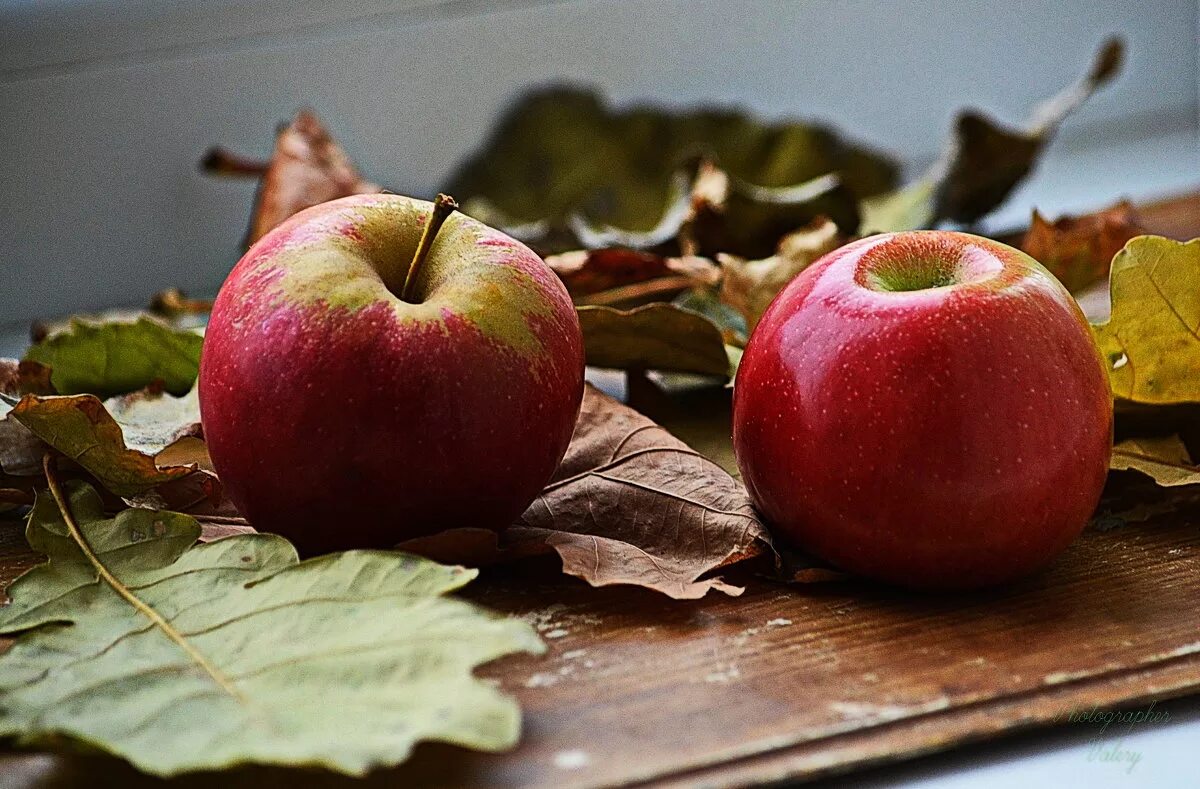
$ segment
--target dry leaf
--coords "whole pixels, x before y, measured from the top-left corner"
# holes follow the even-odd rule
[[[356,194],[382,191],[380,187],[363,179],[347,155],[312,111],[305,109],[300,111],[292,122],[279,131],[271,159],[262,174],[247,240],[248,247],[280,223],[301,210],[331,200]],[[246,166],[230,167],[231,163],[245,164],[242,160],[218,149],[209,152],[202,165],[206,171],[219,175],[257,175],[258,168]]]
[[[197,473],[195,469],[187,467],[158,467],[151,456],[126,446],[120,426],[107,411],[101,401],[92,395],[46,396],[26,395],[10,414],[46,444],[77,463],[97,479],[109,491],[121,497],[137,496],[166,483]]]
[[[1051,223],[1034,210],[1030,225],[1021,244],[1021,249],[1040,262],[1071,291],[1075,292],[1107,279],[1112,260],[1128,241],[1144,232],[1140,225],[1135,211],[1129,201],[1122,201],[1111,207],[1078,217],[1064,216]]]
[[[1157,405],[1200,402],[1200,287],[1200,239],[1185,243],[1154,236],[1141,236],[1130,241],[1113,260],[1111,278],[1111,318],[1105,323],[1093,326],[1098,346],[1108,362],[1110,381],[1115,396],[1121,400]]]
[[[561,555],[564,571],[597,586],[628,584],[650,588],[677,599],[696,599],[713,589],[735,595],[742,590],[705,575],[713,571],[770,551],[770,540],[743,487],[714,462],[702,456],[650,420],[589,386],[571,445],[553,480],[509,532],[509,539],[541,538]]]
[[[1169,487],[1200,483],[1200,469],[1195,466],[1184,443],[1177,435],[1163,437],[1131,439],[1120,442],[1114,447],[1110,462],[1110,469],[1136,471],[1151,477],[1158,486]]]
[[[946,220],[971,225],[995,210],[1031,172],[1062,121],[1119,72],[1125,55],[1122,40],[1114,38],[1106,42],[1096,54],[1091,68],[1083,78],[1036,107],[1023,128],[1006,128],[987,116],[970,110],[960,113],[955,122],[952,135],[941,156],[923,176],[899,190],[869,198],[862,205],[862,233],[905,231],[933,227]]]
[[[996,208],[1033,169],[1039,156],[1063,120],[1080,106],[1097,90],[1115,77],[1123,64],[1124,46],[1122,40],[1114,38],[1106,42],[1097,53],[1090,69],[1079,81],[1038,105],[1023,128],[1004,128],[983,114],[973,111],[962,112],[956,121],[954,137],[932,180],[937,185],[934,201],[934,222],[943,219],[970,225]]]
[[[626,248],[605,248],[588,250],[577,250],[547,257],[545,261],[565,283],[572,297],[581,302],[586,297],[641,283],[671,279],[677,290],[698,284],[715,284],[720,276],[719,268],[710,260],[696,256],[682,257],[666,257],[652,252]]]
[[[726,377],[730,374],[730,366],[721,332],[717,326],[704,316],[664,303],[656,303],[626,311],[600,306],[583,306],[577,310],[583,334],[587,363],[592,366],[621,369],[657,369]]]
[[[15,359],[0,358],[0,475],[33,476],[41,474],[41,460],[48,447],[23,425],[11,416],[11,406],[16,404],[25,394],[52,394],[54,389],[51,383],[51,369],[34,361],[19,361]],[[3,505],[12,501],[0,502],[0,509]]]
[[[418,741],[435,740],[487,751],[509,750],[519,736],[520,712],[515,702],[472,674],[475,667],[512,652],[545,652],[531,626],[447,596],[474,578],[477,572],[387,551],[351,551],[299,562],[294,547],[275,535],[247,534],[199,544],[200,524],[179,513],[129,509],[109,518],[95,489],[73,480],[39,496],[26,530],[29,546],[49,559],[12,582],[9,605],[0,606],[0,633],[15,639],[0,661],[0,736],[30,747],[75,742],[125,758],[142,771],[161,776],[259,763],[323,769],[354,775],[403,762]]]
[[[818,218],[809,226],[785,236],[781,241],[775,255],[769,258],[750,261],[730,255],[718,256],[723,272],[720,293],[721,300],[738,311],[745,319],[748,332],[752,332],[768,306],[781,289],[814,261],[841,245],[844,239],[835,223],[825,218]]]
[[[104,404],[109,413],[121,428],[126,446],[148,455],[157,455],[170,445],[183,438],[201,436],[201,429],[198,390],[195,386],[184,397],[174,397],[164,392],[160,387],[152,386],[134,393],[108,399]]]

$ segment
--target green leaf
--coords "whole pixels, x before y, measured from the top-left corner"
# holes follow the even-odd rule
[[[1114,447],[1110,462],[1110,469],[1138,471],[1150,477],[1160,486],[1170,487],[1200,483],[1200,471],[1192,461],[1186,447],[1177,435],[1166,437],[1131,439],[1120,442]]]
[[[127,446],[120,426],[113,418],[99,399],[91,395],[47,396],[26,395],[11,412],[11,416],[43,442],[77,463],[91,474],[107,489],[118,496],[131,497],[194,473],[194,469],[184,466],[158,467],[150,455]]]
[[[158,320],[143,316],[132,322],[93,323],[72,319],[68,330],[49,337],[28,349],[25,358],[52,367],[51,379],[56,391],[62,394],[89,393],[104,397],[135,391],[158,381],[172,394],[183,394],[191,388],[197,376],[202,336],[195,331],[175,329]]]
[[[1112,311],[1109,321],[1093,327],[1098,346],[1108,363],[1111,386],[1116,397],[1137,403],[1162,405],[1200,401],[1200,239],[1184,243],[1153,236],[1141,236],[1130,241],[1113,260],[1110,284]]]
[[[0,609],[0,634],[21,634],[0,661],[0,734],[26,745],[41,745],[61,736],[112,752],[147,772],[164,776],[249,763],[322,767],[354,775],[404,761],[417,741],[436,740],[493,752],[513,746],[520,730],[517,704],[471,674],[475,666],[516,651],[541,652],[544,648],[528,624],[492,615],[468,603],[443,597],[473,579],[475,572],[395,552],[353,551],[299,562],[290,543],[276,536],[253,534],[194,544],[201,531],[194,519],[174,513],[132,509],[106,519],[97,493],[82,482],[70,482],[65,493],[79,532],[74,534],[51,498],[40,495],[28,525],[29,542],[50,559],[12,583],[9,606]]]
[[[727,377],[730,371],[729,361],[720,329],[705,316],[665,303],[654,303],[628,311],[599,306],[585,306],[577,309],[583,335],[587,362],[592,366],[622,369],[651,369]]]
[[[735,111],[702,109],[681,113],[658,107],[612,108],[595,91],[556,88],[532,93],[516,103],[494,129],[487,144],[459,168],[446,190],[460,198],[466,212],[486,221],[504,216],[512,224],[537,223],[539,238],[532,240],[543,251],[558,252],[579,246],[571,225],[573,217],[584,218],[588,224],[645,232],[656,227],[675,202],[678,170],[699,154],[715,160],[737,183],[773,190],[791,187],[835,172],[841,185],[858,198],[887,191],[895,185],[898,168],[890,158],[849,141],[828,128],[795,122],[767,124]],[[777,232],[760,253],[770,254]],[[811,212],[783,232],[812,219]],[[724,249],[755,255],[755,249]],[[747,198],[763,204],[761,196],[746,194]]]

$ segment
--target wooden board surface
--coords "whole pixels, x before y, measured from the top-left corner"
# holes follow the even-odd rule
[[[550,648],[547,656],[506,658],[480,671],[517,697],[525,711],[524,737],[516,751],[501,755],[473,754],[443,746],[421,745],[410,764],[356,782],[322,773],[253,768],[228,774],[189,776],[171,783],[189,787],[427,786],[446,787],[742,786],[808,778],[936,751],[961,743],[1062,720],[1074,710],[1137,704],[1200,691],[1200,510],[1195,493],[1175,492],[1176,507],[1142,522],[1088,531],[1049,572],[1002,591],[949,597],[901,592],[856,581],[785,587],[744,570],[728,578],[747,586],[740,599],[714,594],[701,601],[678,602],[638,589],[596,589],[558,575],[544,559],[492,570],[467,591],[467,597],[534,623]],[[0,753],[0,772],[7,786],[150,786],[158,783],[107,757]],[[1200,196],[1170,203],[1146,217],[1149,228],[1181,237],[1200,224]],[[0,523],[0,585],[36,560],[24,545],[16,523]],[[1121,512],[1168,495],[1136,484],[1113,490],[1106,506]],[[720,457],[726,450],[698,426],[709,420],[685,416],[675,419],[678,431]]]
[[[517,751],[502,755],[473,754],[439,746],[422,746],[409,766],[373,775],[364,786],[584,787],[619,785],[733,786],[807,777],[943,749],[954,744],[1062,719],[1072,711],[1167,698],[1200,689],[1200,510],[1193,505],[1149,522],[1087,533],[1050,572],[1008,590],[954,597],[907,594],[854,582],[787,587],[745,574],[745,595],[678,603],[638,589],[597,589],[554,575],[553,568],[537,562],[489,572],[466,596],[534,623],[550,648],[547,656],[506,658],[481,670],[518,698],[525,711],[524,737]],[[148,786],[155,782],[108,758],[10,754],[0,757],[0,771],[12,778],[50,775],[55,780],[37,785]],[[339,786],[345,779],[316,773],[255,769],[228,775],[187,777],[180,786]],[[11,525],[5,538],[4,581],[33,558],[16,546]]]

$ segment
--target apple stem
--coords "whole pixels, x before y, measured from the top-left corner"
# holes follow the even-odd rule
[[[414,293],[419,274],[430,249],[441,227],[453,212],[459,208],[454,198],[448,195],[439,193],[433,202],[433,209],[423,231],[416,250],[407,272],[401,294],[402,300],[415,304]]]

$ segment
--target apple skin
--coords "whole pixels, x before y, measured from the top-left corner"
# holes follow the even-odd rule
[[[548,481],[567,449],[582,399],[584,359],[580,326],[565,287],[537,255],[517,241],[463,214],[451,214],[437,235],[418,278],[415,304],[397,298],[433,204],[401,196],[373,194],[342,198],[300,212],[257,242],[234,267],[215,301],[202,352],[199,381],[203,430],[215,468],[232,502],[256,529],[285,535],[304,555],[349,548],[387,547],[406,539],[460,526],[502,530],[514,521]]]
[[[1071,295],[1036,261],[1015,249],[964,233],[927,231],[871,236],[831,252],[797,276],[774,300],[748,342],[736,379],[733,408],[733,436],[738,464],[753,500],[780,537],[841,568],[862,576],[913,588],[975,588],[1008,582],[1049,564],[1082,531],[1096,507],[1105,481],[1112,442],[1112,403],[1107,374],[1085,318]],[[890,287],[951,283],[922,289],[886,290]]]

